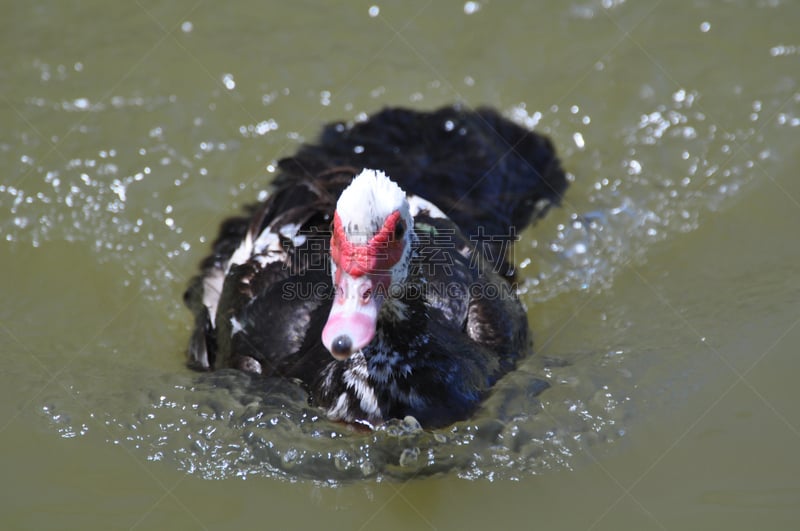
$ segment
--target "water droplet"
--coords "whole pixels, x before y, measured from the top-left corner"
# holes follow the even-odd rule
[[[236,86],[236,84],[232,74],[228,73],[224,73],[222,77],[222,82],[226,89],[231,90],[233,90]]]
[[[467,15],[471,15],[479,11],[481,7],[480,3],[475,1],[467,1],[464,5],[464,13]]]

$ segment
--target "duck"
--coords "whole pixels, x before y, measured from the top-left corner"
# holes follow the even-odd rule
[[[491,108],[468,109],[456,104],[427,112],[391,106],[355,123],[336,122],[325,125],[316,142],[302,145],[293,156],[281,159],[265,200],[222,222],[211,250],[185,292],[184,301],[195,317],[188,349],[188,366],[196,370],[238,369],[259,378],[277,377],[296,381],[306,389],[310,405],[321,410],[330,420],[374,429],[392,419],[414,418],[424,428],[443,427],[473,415],[498,380],[533,351],[527,313],[517,294],[517,278],[510,250],[520,232],[560,202],[569,182],[550,138],[515,124]]]

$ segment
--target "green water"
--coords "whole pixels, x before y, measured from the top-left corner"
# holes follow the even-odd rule
[[[546,527],[550,529],[796,529],[800,521],[800,427],[797,344],[800,339],[800,184],[796,178],[800,140],[800,4],[790,0],[718,1],[581,1],[569,2],[454,2],[352,3],[172,2],[4,2],[0,26],[0,307],[0,458],[5,484],[0,510],[6,529],[309,529],[473,529]],[[476,418],[432,434],[355,433],[317,418],[288,387],[260,397],[232,374],[207,382],[184,368],[182,355],[192,323],[180,297],[222,219],[258,197],[272,176],[272,164],[333,119],[357,120],[387,104],[427,109],[454,101],[495,106],[509,117],[552,136],[574,181],[562,206],[529,232],[516,248],[538,353],[503,382]],[[552,386],[538,397],[531,396],[540,377]]]

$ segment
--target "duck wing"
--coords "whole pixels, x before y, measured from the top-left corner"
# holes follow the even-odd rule
[[[296,357],[297,352],[315,353],[330,301],[329,225],[335,205],[335,195],[320,182],[299,177],[275,187],[264,204],[246,209],[250,215],[231,218],[223,222],[211,255],[201,263],[201,273],[192,280],[184,296],[187,305],[195,314],[195,330],[189,345],[189,366],[203,370],[222,367],[235,367],[253,372],[291,374],[308,360]],[[320,353],[328,355],[323,347]]]

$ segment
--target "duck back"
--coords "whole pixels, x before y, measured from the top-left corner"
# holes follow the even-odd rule
[[[292,179],[298,171],[309,176],[317,175],[335,166],[349,166],[357,168],[380,168],[407,192],[424,198],[436,205],[469,237],[507,234],[510,226],[520,230],[545,213],[548,207],[558,203],[567,186],[567,180],[550,140],[546,137],[510,122],[491,109],[465,110],[457,106],[442,108],[433,112],[422,112],[399,108],[388,108],[351,127],[342,122],[329,124],[324,129],[317,144],[303,146],[295,156],[281,161],[281,169],[290,170],[277,180]]]

